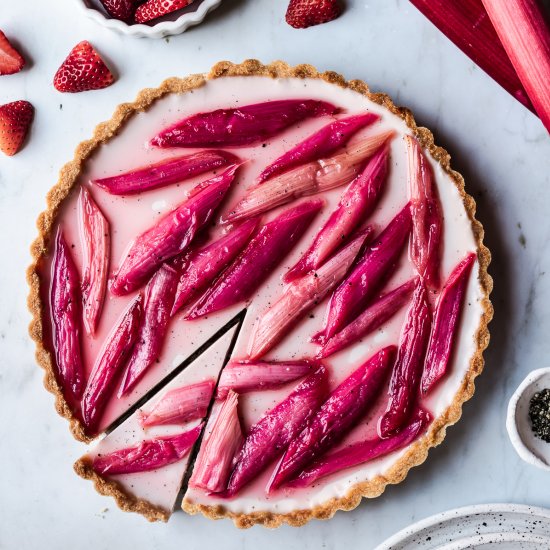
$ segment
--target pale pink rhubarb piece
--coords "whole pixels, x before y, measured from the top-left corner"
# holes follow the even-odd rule
[[[361,417],[365,415],[368,409],[373,403],[383,385],[395,357],[396,346],[389,346],[379,351],[350,375],[334,390],[316,413],[311,416],[307,424],[298,436],[291,441],[270,483],[269,490],[276,489],[297,475],[314,460],[326,452],[342,440]]]
[[[476,258],[476,253],[471,253],[458,264],[449,277],[438,299],[427,353],[421,383],[422,394],[426,395],[448,371],[449,366],[458,327],[459,320],[464,304],[464,299],[471,271]]]
[[[212,218],[214,212],[224,197],[234,179],[237,166],[233,166],[222,174],[198,185],[190,198],[163,218],[154,226],[141,235],[131,244],[111,285],[111,291],[116,295],[122,295],[130,292],[140,287],[164,261],[184,252],[202,227]]]
[[[243,146],[257,144],[278,134],[291,126],[309,118],[331,115],[336,113],[340,110],[330,103],[308,99],[285,100],[271,101],[240,107],[227,109],[220,109],[210,112],[193,115],[164,130],[151,141],[152,145],[160,147],[190,147]]]
[[[418,272],[429,286],[438,289],[440,282],[440,259],[443,231],[443,217],[442,210],[433,179],[432,169],[423,153],[417,140],[411,136],[405,136],[408,154],[408,180],[412,220],[412,234],[410,250],[410,257]]]
[[[355,133],[378,120],[379,116],[372,113],[355,115],[335,121],[325,126],[285,153],[262,171],[258,179],[261,182],[295,167],[329,155],[339,148],[344,146]]]
[[[359,174],[365,162],[383,145],[394,137],[394,131],[388,131],[363,138],[355,143],[349,145],[345,151],[334,156],[311,162],[288,171],[265,182],[251,187],[244,196],[224,217],[224,221],[233,221],[259,215],[301,197],[312,195],[330,190],[349,183]]]
[[[238,414],[238,394],[230,390],[220,407],[213,424],[211,433],[206,436],[202,444],[194,466],[193,473],[189,483],[192,487],[197,487],[211,493],[218,493],[225,490],[230,476],[234,458],[242,446],[244,439]]]
[[[139,446],[122,449],[111,453],[95,457],[92,463],[93,469],[99,474],[108,476],[144,472],[158,469],[183,459],[189,452],[200,434],[202,428],[202,424],[190,430],[174,436],[155,438],[141,442]]]
[[[114,176],[93,180],[92,183],[114,195],[131,195],[181,182],[210,171],[218,169],[231,164],[239,164],[237,157],[227,152],[219,150],[209,150],[163,160],[151,165]]]
[[[288,209],[262,227],[232,264],[227,268],[193,307],[185,319],[194,319],[230,306],[238,302],[248,299],[290,251],[303,234],[323,205],[323,200],[311,200]]]
[[[388,406],[379,423],[378,429],[380,437],[387,438],[398,433],[408,422],[415,408],[431,326],[431,315],[426,288],[421,279],[417,284],[400,337],[398,354],[390,381]]]

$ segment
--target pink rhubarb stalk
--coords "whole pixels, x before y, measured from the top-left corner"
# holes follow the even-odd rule
[[[426,395],[448,371],[450,361],[457,332],[459,319],[464,305],[464,299],[471,271],[477,254],[471,253],[457,265],[449,277],[437,303],[432,330],[424,367],[421,383],[422,394]]]
[[[340,109],[329,103],[317,100],[303,99],[287,100],[272,101],[228,109],[221,109],[210,112],[193,115],[164,130],[151,141],[152,145],[164,148],[169,147],[193,147],[240,146],[253,145],[270,138],[290,127],[308,118],[325,116],[337,113]]]

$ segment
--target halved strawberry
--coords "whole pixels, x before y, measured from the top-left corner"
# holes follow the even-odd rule
[[[138,23],[142,23],[153,20],[183,8],[191,4],[193,0],[148,0],[145,4],[141,5],[137,10],[135,14],[135,21]]]
[[[133,22],[134,15],[138,4],[138,0],[100,0],[107,13],[112,17],[128,23]]]
[[[25,61],[16,49],[12,45],[4,34],[0,29],[0,75],[7,75],[17,73],[23,68]]]
[[[111,72],[99,55],[88,41],[82,41],[73,48],[54,76],[54,87],[61,92],[78,92],[105,88],[113,83],[114,78]]]
[[[285,19],[289,25],[295,28],[304,28],[325,23],[333,20],[340,16],[343,10],[342,6],[338,0],[290,0],[287,10]]]
[[[7,156],[12,156],[19,151],[24,141],[30,127],[34,113],[34,109],[31,103],[27,101],[17,101],[0,106],[0,150],[4,152]]]

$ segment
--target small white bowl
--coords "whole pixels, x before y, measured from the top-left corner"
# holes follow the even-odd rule
[[[550,388],[550,368],[543,368],[531,372],[520,385],[510,400],[508,407],[506,426],[511,441],[518,454],[525,462],[543,469],[550,471],[550,444],[536,437],[532,430],[528,413],[530,401],[535,393],[545,388]]]
[[[143,24],[128,24],[122,21],[109,17],[102,9],[99,0],[76,0],[76,3],[85,14],[100,25],[125,35],[138,37],[161,38],[168,36],[180,34],[190,27],[201,23],[209,12],[217,7],[221,4],[222,0],[196,0],[182,11],[175,12],[171,20],[163,20],[157,23],[152,22],[151,25]],[[170,15],[165,17],[170,19]]]

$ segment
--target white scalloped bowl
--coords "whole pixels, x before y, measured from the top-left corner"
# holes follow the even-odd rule
[[[110,17],[102,11],[99,0],[76,0],[76,3],[85,14],[97,23],[102,26],[120,33],[126,35],[137,37],[161,38],[182,33],[190,27],[201,23],[209,12],[216,8],[221,4],[222,0],[196,0],[182,11],[175,12],[172,17],[168,15],[162,18],[160,22],[151,25],[143,24],[128,24],[124,22]]]

